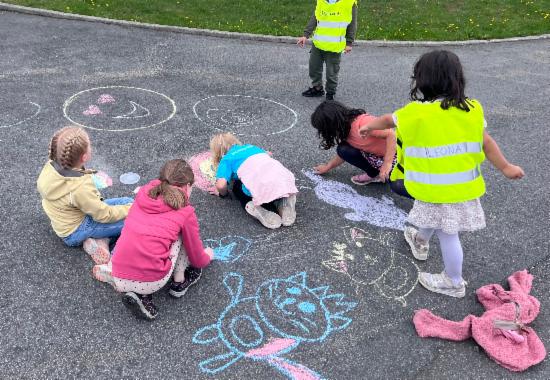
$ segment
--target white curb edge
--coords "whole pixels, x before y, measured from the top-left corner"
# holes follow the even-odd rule
[[[246,33],[230,32],[205,29],[200,29],[145,23],[74,14],[15,5],[0,2],[0,11],[5,11],[37,15],[48,17],[111,24],[129,27],[133,27],[178,33],[236,39],[258,41],[264,41],[280,43],[288,43],[295,44],[298,37],[286,36],[277,36]],[[448,46],[459,46],[509,42],[528,41],[550,39],[550,34],[543,34],[541,35],[498,39],[480,40],[452,41],[397,41],[375,40],[356,40],[353,45],[362,46],[378,46],[385,47],[414,46],[418,47],[447,45]]]

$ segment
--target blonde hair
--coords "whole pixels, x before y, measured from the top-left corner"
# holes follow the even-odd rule
[[[64,127],[56,132],[50,140],[49,149],[49,159],[56,162],[65,169],[73,169],[78,164],[82,157],[88,150],[90,143],[89,136],[82,128],[74,127]]]
[[[188,195],[181,190],[175,187],[175,186],[179,187],[187,185],[192,185],[194,182],[194,174],[189,164],[184,159],[175,159],[166,162],[161,169],[159,179],[161,183],[150,190],[149,195],[151,198],[156,199],[161,195],[165,204],[175,210],[182,208],[188,205]]]
[[[241,145],[241,142],[231,133],[221,133],[212,137],[210,141],[210,149],[212,157],[212,162],[214,166],[218,165],[222,158],[229,150],[233,145]]]

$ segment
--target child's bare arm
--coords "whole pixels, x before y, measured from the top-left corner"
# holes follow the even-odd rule
[[[315,172],[318,174],[324,174],[333,169],[341,165],[344,161],[343,159],[342,159],[337,155],[330,160],[326,164],[322,164],[315,167],[314,168]]]
[[[360,127],[359,132],[362,137],[367,137],[371,131],[376,130],[383,130],[397,127],[394,122],[392,114],[385,114],[373,120],[365,125]]]
[[[216,180],[215,185],[215,190],[211,191],[210,193],[214,195],[223,196],[227,195],[228,191],[228,183],[226,179],[221,178]]]
[[[504,156],[501,151],[494,139],[486,132],[484,132],[483,141],[483,150],[487,158],[492,164],[496,168],[504,174],[507,178],[512,179],[520,179],[524,176],[524,172],[522,168],[518,166],[509,163]]]

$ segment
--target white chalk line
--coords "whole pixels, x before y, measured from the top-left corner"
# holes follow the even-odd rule
[[[85,90],[78,92],[65,101],[63,108],[63,113],[65,118],[76,125],[81,127],[90,129],[95,130],[113,132],[122,132],[147,129],[158,126],[170,120],[176,115],[177,109],[175,102],[171,98],[164,94],[151,90],[141,88],[137,87],[125,86],[105,86],[101,87],[97,87]],[[67,109],[73,102],[77,97],[84,93],[104,89],[112,89],[114,88],[118,88],[138,90],[147,92],[155,94],[160,96],[168,100],[172,107],[172,112],[168,117],[161,121],[157,123],[150,125],[142,127],[131,128],[117,129],[107,129],[88,126],[77,122],[71,118],[68,114]]]
[[[193,112],[196,118],[205,124],[210,125],[211,124],[204,120],[197,114],[197,106],[201,103],[209,99],[219,97],[240,97],[253,99],[257,99],[270,102],[278,105],[283,107],[291,112],[294,116],[294,120],[292,124],[287,128],[283,130],[265,134],[268,135],[274,135],[278,134],[283,133],[291,129],[296,125],[298,120],[298,116],[297,112],[284,104],[270,99],[252,96],[242,95],[213,95],[200,100],[193,105]],[[253,137],[264,136],[259,134],[252,134],[247,136]],[[217,127],[214,128],[219,131],[225,131]],[[234,134],[240,135],[244,135],[236,133]]]
[[[31,104],[35,106],[36,107],[36,111],[33,115],[22,120],[16,123],[7,125],[0,125],[0,129],[14,127],[23,123],[35,117],[39,114],[41,110],[41,106],[39,104],[32,102],[28,102]]]

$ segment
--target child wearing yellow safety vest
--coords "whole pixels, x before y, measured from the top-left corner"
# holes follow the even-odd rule
[[[485,216],[479,199],[485,192],[485,184],[479,167],[485,157],[509,179],[521,179],[524,175],[522,168],[508,162],[495,142],[485,130],[486,123],[481,104],[477,101],[464,96],[465,81],[460,60],[454,53],[447,51],[432,51],[421,56],[414,66],[410,96],[413,101],[393,114],[384,115],[361,127],[360,133],[365,137],[375,130],[396,128],[397,142],[397,163],[391,175],[392,189],[416,199],[407,221],[416,227],[406,226],[405,237],[416,260],[427,260],[430,239],[435,231],[439,239],[445,268],[441,274],[419,273],[419,282],[431,291],[455,297],[464,297],[466,283],[462,277],[463,252],[458,235],[459,231],[474,231],[485,227]]]
[[[310,52],[309,67],[309,74],[313,86],[301,94],[307,97],[319,97],[325,94],[323,87],[323,62],[326,66],[326,100],[333,100],[337,88],[340,66],[341,52],[347,53],[351,52],[357,26],[357,0],[317,0],[316,9],[304,31],[304,35],[298,39],[297,43],[301,48],[311,36],[313,45]]]

